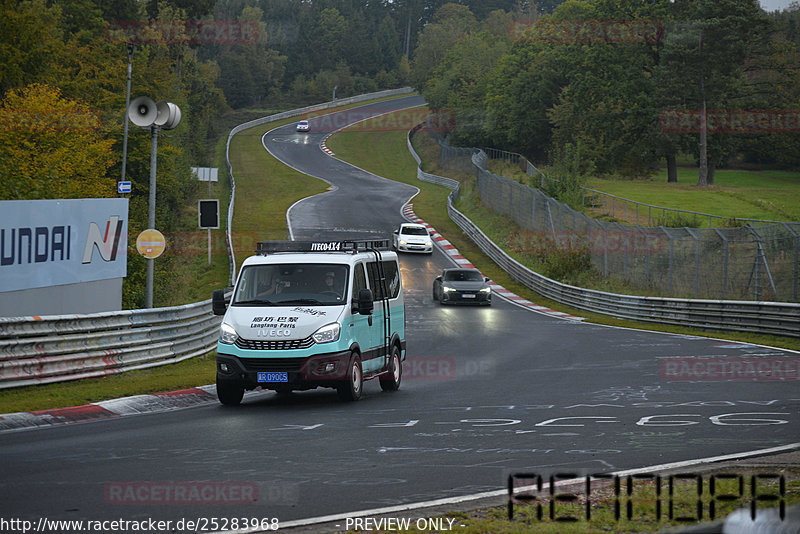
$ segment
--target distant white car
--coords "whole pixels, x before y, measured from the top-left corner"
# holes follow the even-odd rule
[[[297,123],[296,130],[299,132],[308,132],[310,131],[310,127],[309,122],[308,120],[302,120]]]
[[[415,223],[404,223],[393,233],[393,245],[396,251],[409,252],[432,253],[433,249],[432,239],[426,226]]]

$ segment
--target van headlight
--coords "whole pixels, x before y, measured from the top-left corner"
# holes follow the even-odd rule
[[[234,327],[228,324],[223,322],[220,327],[220,331],[219,342],[225,344],[235,344],[238,338],[238,335]]]
[[[338,341],[340,333],[340,323],[332,323],[319,328],[312,336],[316,343],[328,343]]]

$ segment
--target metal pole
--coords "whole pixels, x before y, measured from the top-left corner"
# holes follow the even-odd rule
[[[122,156],[121,177],[121,181],[125,181],[126,175],[127,146],[128,136],[128,110],[130,103],[131,84],[132,72],[132,63],[134,48],[132,44],[127,44],[128,54],[127,78],[126,95],[126,103],[124,117],[124,126],[123,145]],[[124,194],[120,194],[121,197]]]
[[[156,182],[157,160],[157,143],[159,128],[158,126],[151,126],[151,147],[150,170],[149,205],[148,206],[148,229],[155,229]],[[153,308],[153,295],[154,259],[147,259],[146,298],[146,308]]]

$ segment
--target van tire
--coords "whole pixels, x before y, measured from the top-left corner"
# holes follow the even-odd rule
[[[400,360],[400,350],[397,345],[392,345],[389,358],[389,368],[387,373],[379,376],[379,381],[382,391],[396,391],[399,389],[402,377],[402,363]]]
[[[230,406],[235,406],[240,404],[244,394],[244,386],[239,382],[227,380],[217,380],[216,384],[216,388],[218,399],[223,405]]]
[[[355,401],[359,400],[362,394],[363,386],[363,375],[360,355],[354,352],[350,358],[345,380],[338,384],[337,388],[337,392],[340,398],[345,401]]]

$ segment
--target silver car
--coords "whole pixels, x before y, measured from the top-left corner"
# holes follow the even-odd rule
[[[470,304],[491,305],[491,289],[488,283],[489,279],[484,277],[477,269],[467,268],[452,268],[443,270],[443,274],[435,279],[433,285],[433,298],[443,304],[448,303],[463,303]]]

